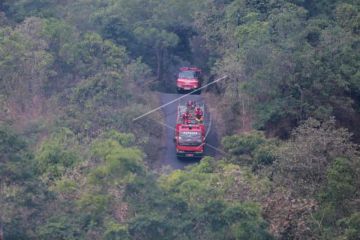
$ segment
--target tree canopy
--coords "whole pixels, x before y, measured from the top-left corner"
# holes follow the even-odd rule
[[[360,116],[360,2],[353,0],[259,0],[255,1],[243,0],[87,0],[65,1],[35,0],[1,0],[0,8],[0,239],[209,239],[357,239],[360,234],[360,157],[359,153],[360,131],[358,127]],[[204,90],[202,96],[212,114],[217,135],[221,138],[221,156],[205,157],[199,162],[181,170],[173,170],[159,165],[164,139],[163,126],[158,123],[163,114],[158,112],[140,122],[133,123],[134,118],[159,105],[159,92],[172,93],[175,73],[180,66],[197,66],[203,69],[204,85],[226,74],[229,78]]]

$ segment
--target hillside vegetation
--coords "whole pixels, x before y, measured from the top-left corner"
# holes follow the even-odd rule
[[[360,235],[360,129],[360,2],[353,0],[256,0],[87,0],[65,1],[39,0],[1,0],[0,5],[0,239],[176,239],[180,240],[201,239],[358,239]],[[135,123],[134,118],[159,105],[158,92],[172,89],[175,71],[181,65],[195,65],[204,69],[206,84],[226,74],[228,79],[213,85],[202,93],[215,113],[218,134],[222,139],[221,158],[204,157],[200,162],[184,169],[174,171],[166,167],[158,168],[163,129],[158,123],[162,117],[160,111]]]

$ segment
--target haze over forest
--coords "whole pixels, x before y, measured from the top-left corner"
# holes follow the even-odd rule
[[[64,0],[0,0],[0,240],[44,239],[167,240],[319,239],[358,240],[360,234],[360,2],[355,0]],[[220,142],[212,148],[216,153],[189,164],[183,169],[175,169],[161,153],[166,146],[168,128],[163,123],[167,114],[160,110],[134,123],[133,119],[162,104],[162,97],[171,94],[176,98],[175,75],[182,66],[195,66],[202,69],[204,85],[224,76],[229,77],[204,89],[200,96],[212,116],[214,133],[209,140]]]

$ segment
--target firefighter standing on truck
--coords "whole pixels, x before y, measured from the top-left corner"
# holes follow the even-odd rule
[[[189,111],[188,110],[184,113],[183,113],[182,117],[184,125],[185,124],[190,124],[190,120],[192,116],[191,115]]]
[[[196,105],[194,101],[190,100],[187,102],[187,108],[191,110],[195,108],[195,104]]]
[[[195,117],[198,122],[202,122],[203,120],[203,112],[200,107],[196,107],[195,112]]]

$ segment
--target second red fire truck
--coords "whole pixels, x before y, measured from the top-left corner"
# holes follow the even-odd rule
[[[197,89],[201,87],[201,69],[200,69],[196,67],[182,67],[184,68],[180,68],[180,71],[177,76],[177,81],[176,83],[177,87],[177,91],[180,93],[186,91],[192,91]]]

